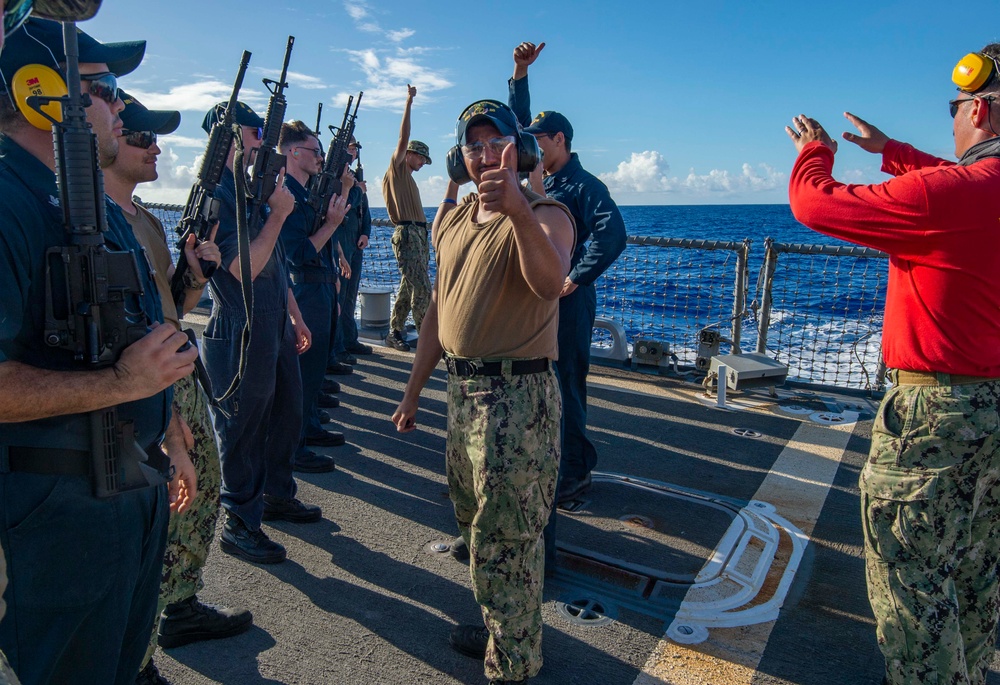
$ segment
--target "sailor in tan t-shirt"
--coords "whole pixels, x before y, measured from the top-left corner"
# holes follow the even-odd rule
[[[395,227],[391,242],[399,267],[401,279],[390,321],[390,331],[385,342],[386,346],[409,352],[410,346],[406,341],[405,328],[406,320],[411,311],[418,334],[430,301],[429,254],[427,224],[417,185],[412,174],[431,162],[428,145],[416,140],[410,141],[410,112],[417,88],[408,85],[408,92],[401,125],[399,139],[389,167],[382,180],[382,190],[388,214]]]
[[[551,362],[557,357],[558,303],[575,238],[574,222],[565,206],[519,187],[518,166],[537,163],[538,151],[534,138],[522,132],[512,112],[502,103],[487,100],[474,103],[459,117],[456,146],[448,155],[448,169],[452,182],[436,216],[433,233],[438,267],[436,283],[404,397],[392,418],[399,432],[413,431],[420,393],[444,352],[448,369],[446,471],[458,525],[469,548],[473,589],[486,625],[455,626],[449,640],[458,652],[484,660],[486,676],[493,682],[523,681],[536,675],[541,666],[541,608],[544,555],[542,535],[553,504],[559,463],[561,404],[559,387]],[[471,178],[481,194],[472,202],[455,205],[459,183]]]

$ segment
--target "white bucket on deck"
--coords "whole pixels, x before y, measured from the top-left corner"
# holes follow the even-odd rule
[[[361,316],[360,323],[362,329],[377,330],[387,330],[389,325],[391,312],[390,299],[393,289],[376,287],[361,287],[359,291]]]

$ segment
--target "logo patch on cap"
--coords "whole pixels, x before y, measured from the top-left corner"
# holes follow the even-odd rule
[[[476,103],[468,108],[463,116],[463,120],[468,121],[476,116],[487,115],[491,115],[497,113],[499,110],[493,103],[482,101]]]

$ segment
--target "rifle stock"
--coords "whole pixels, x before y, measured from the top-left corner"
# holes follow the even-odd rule
[[[192,187],[181,219],[177,227],[179,256],[171,282],[171,293],[179,315],[183,316],[182,308],[185,298],[184,280],[189,267],[184,255],[184,249],[191,234],[195,235],[198,243],[208,240],[213,226],[218,220],[219,203],[214,197],[214,191],[221,179],[227,161],[234,135],[233,127],[235,107],[251,55],[249,51],[243,51],[233,90],[222,119],[213,125],[196,182]],[[203,275],[209,279],[217,268],[214,262],[199,260]]]

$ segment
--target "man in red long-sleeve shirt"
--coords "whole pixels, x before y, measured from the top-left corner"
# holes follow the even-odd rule
[[[869,598],[876,618],[879,644],[886,660],[886,683],[984,683],[996,638],[1000,548],[1000,186],[1000,44],[993,44],[960,60],[952,77],[961,92],[951,103],[957,164],[928,155],[897,141],[850,113],[844,114],[860,133],[845,133],[843,138],[883,157],[883,170],[895,177],[876,185],[844,185],[831,176],[836,144],[816,121],[800,114],[786,130],[799,152],[790,183],[790,203],[797,220],[822,233],[887,252],[890,258],[882,350],[895,384],[885,397],[873,425],[871,451],[860,478]]]

